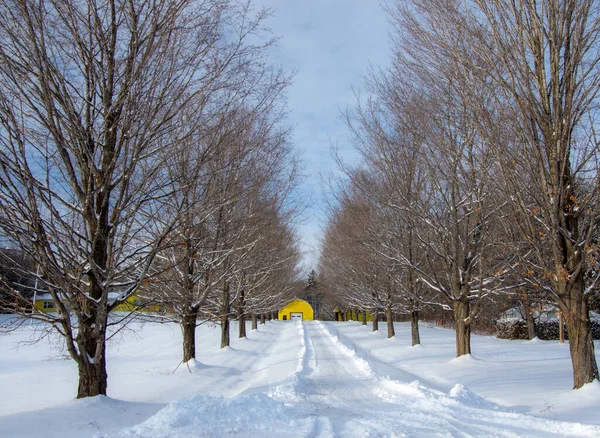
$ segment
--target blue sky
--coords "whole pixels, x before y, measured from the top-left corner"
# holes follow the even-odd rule
[[[294,128],[293,141],[305,164],[306,181],[300,189],[306,198],[312,197],[311,207],[305,212],[303,221],[298,227],[304,254],[303,264],[305,269],[316,268],[322,230],[326,223],[325,206],[321,185],[321,175],[336,170],[330,149],[332,144],[336,144],[345,160],[353,160],[353,153],[348,141],[348,132],[340,117],[341,111],[354,104],[355,99],[352,89],[360,90],[370,65],[386,65],[389,51],[387,17],[379,0],[253,0],[256,7],[264,6],[273,10],[273,15],[266,23],[280,39],[278,46],[271,50],[272,61],[297,72],[293,84],[288,91],[289,105],[289,122]]]

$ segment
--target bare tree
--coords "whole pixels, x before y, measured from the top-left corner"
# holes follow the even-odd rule
[[[397,312],[410,315],[413,346],[420,343],[418,323],[420,310],[430,299],[428,290],[419,279],[418,267],[423,268],[425,258],[415,230],[420,227],[419,218],[413,210],[422,200],[423,191],[429,177],[422,153],[418,145],[421,140],[419,134],[415,137],[404,121],[408,113],[421,111],[418,107],[411,106],[400,91],[396,70],[386,71],[372,71],[366,83],[370,97],[363,103],[358,97],[356,107],[344,115],[351,133],[354,144],[372,174],[371,178],[355,178],[350,180],[368,197],[375,203],[380,231],[371,230],[370,245],[391,267],[399,302]]]
[[[38,265],[37,280],[52,296],[59,313],[33,316],[47,321],[65,337],[68,351],[79,368],[78,398],[107,393],[106,348],[108,313],[138,289],[173,224],[173,216],[164,221],[160,211],[171,196],[161,152],[179,140],[173,134],[179,126],[175,116],[228,70],[244,68],[239,55],[248,32],[248,7],[234,7],[223,0],[138,1],[110,0],[99,4],[95,2],[12,0],[0,4],[0,159],[1,165],[0,228]],[[109,291],[119,291],[118,300],[109,302]]]
[[[479,54],[488,61],[490,77],[496,80],[502,93],[498,99],[508,100],[515,115],[512,126],[520,140],[508,154],[499,150],[498,156],[505,172],[507,185],[514,194],[514,202],[529,220],[524,223],[524,236],[536,258],[536,262],[550,278],[552,286],[549,291],[565,316],[573,365],[574,388],[578,388],[599,377],[589,319],[590,291],[597,278],[591,278],[586,285],[586,273],[598,216],[598,173],[599,143],[595,133],[600,76],[599,61],[600,10],[596,1],[583,0],[518,3],[498,1],[474,1],[483,18],[471,24],[485,28],[486,38],[474,39]],[[535,244],[540,233],[547,237],[547,243]],[[551,250],[552,257],[543,257],[546,244]],[[532,178],[516,178],[515,171],[522,172]],[[526,198],[533,198],[537,201],[533,207]],[[522,184],[531,180],[535,184]]]
[[[391,265],[373,246],[372,235],[380,230],[374,205],[355,185],[349,185],[338,193],[338,206],[332,210],[320,261],[320,271],[327,280],[327,289],[346,310],[359,312],[369,310],[373,324],[373,331],[378,331],[379,313],[385,312],[387,323],[388,337],[394,336],[393,313],[397,310],[398,300]],[[354,172],[353,178],[366,177],[364,172]]]
[[[484,136],[501,171],[497,174],[510,196],[511,206],[521,231],[520,242],[528,248],[519,256],[526,261],[524,280],[536,287],[542,287],[552,296],[566,318],[569,333],[575,388],[598,378],[589,315],[590,297],[598,276],[588,275],[598,215],[598,140],[596,136],[596,118],[600,78],[598,47],[600,28],[600,12],[598,4],[592,0],[542,1],[475,0],[464,2],[428,0],[397,5],[396,16],[400,31],[421,28],[419,43],[436,46],[467,81],[460,83],[469,95],[464,101],[467,108],[478,116],[480,136]],[[429,66],[441,60],[433,58]]]
[[[286,218],[291,217],[276,210],[274,204],[268,205],[258,202],[258,212],[253,214],[260,233],[247,257],[243,260],[241,272],[237,276],[239,285],[236,303],[239,325],[239,337],[246,337],[245,323],[247,316],[252,316],[252,330],[257,329],[257,314],[266,308],[279,307],[285,304],[285,300],[297,277],[297,266],[299,262],[299,253],[296,246],[295,237]]]
[[[161,262],[154,265],[158,284],[152,295],[171,309],[183,332],[183,362],[195,359],[195,332],[199,315],[205,310],[209,297],[230,272],[223,268],[236,251],[246,252],[252,247],[240,242],[247,236],[247,223],[243,223],[236,238],[237,244],[223,245],[231,236],[228,212],[244,199],[258,182],[250,170],[255,162],[260,159],[268,148],[274,149],[286,143],[287,133],[274,130],[282,109],[278,98],[289,83],[289,77],[264,62],[264,46],[256,46],[252,50],[246,49],[244,56],[243,82],[238,80],[239,71],[234,71],[222,86],[213,91],[214,97],[205,91],[198,106],[205,108],[200,119],[182,113],[184,123],[189,124],[195,135],[187,135],[176,150],[170,150],[166,159],[169,170],[169,183],[175,193],[170,209],[176,216],[182,205],[187,206],[176,222],[167,247],[159,253],[158,258]]]
[[[438,300],[427,300],[453,310],[457,337],[457,356],[470,353],[470,329],[485,299],[501,287],[498,267],[491,253],[494,247],[493,226],[497,205],[491,201],[493,192],[486,181],[491,168],[489,147],[478,132],[478,122],[468,104],[473,97],[485,100],[487,96],[471,86],[467,73],[445,49],[461,42],[454,40],[444,41],[446,47],[429,38],[428,26],[415,18],[402,6],[391,15],[399,33],[394,40],[393,66],[386,71],[373,73],[369,85],[373,96],[364,107],[359,103],[356,111],[348,116],[348,123],[353,133],[357,147],[366,160],[371,174],[377,174],[383,189],[373,190],[377,185],[368,182],[363,185],[363,191],[379,201],[379,209],[390,213],[378,216],[378,227],[385,227],[384,238],[374,238],[375,250],[392,263],[405,293],[415,297],[419,286],[425,286],[438,295]],[[417,307],[422,300],[413,300],[412,305]]]

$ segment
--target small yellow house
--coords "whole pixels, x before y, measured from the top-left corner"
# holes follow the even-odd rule
[[[162,312],[163,308],[159,304],[154,304],[146,297],[138,295],[131,295],[123,302],[118,305],[112,310],[116,312]],[[108,303],[114,303],[119,298],[121,294],[117,292],[109,292],[108,297]]]
[[[35,296],[34,306],[38,312],[48,313],[57,312],[56,305],[51,296],[48,292],[43,294],[39,294]]]
[[[117,305],[114,309],[115,312],[121,312],[144,311],[159,311],[153,308],[159,306],[153,306],[146,308],[144,305],[144,301],[138,295],[133,295],[128,297],[125,301]],[[109,293],[109,302],[114,302],[117,298],[119,296],[115,293],[113,294],[117,296],[112,297],[113,293]]]
[[[118,304],[114,309],[115,312],[131,312],[135,311],[148,312],[160,312],[162,308],[158,305],[148,305],[147,302],[137,295],[132,295],[126,299],[123,303]],[[56,304],[49,293],[43,293],[45,294],[40,294],[35,297],[34,305],[37,310],[44,313],[52,313],[57,312]],[[113,303],[120,295],[120,293],[110,292],[108,295],[108,300],[109,304]]]
[[[286,320],[301,321],[306,320],[310,321],[314,320],[314,312],[312,308],[309,303],[303,300],[299,299],[295,299],[290,302],[278,312],[278,320]]]

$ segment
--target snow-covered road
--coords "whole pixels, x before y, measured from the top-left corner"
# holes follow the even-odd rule
[[[311,322],[299,323],[272,321],[242,339],[232,338],[231,348],[219,349],[219,327],[204,325],[197,329],[198,362],[179,367],[181,336],[177,326],[158,324],[131,325],[132,336],[125,336],[118,342],[109,345],[109,397],[72,400],[77,374],[71,361],[57,360],[56,342],[23,346],[16,350],[11,346],[31,338],[29,327],[0,340],[0,385],[6,392],[5,402],[0,402],[0,437],[95,437],[134,438],[251,436],[270,437],[353,437],[446,436],[450,437],[485,436],[600,436],[595,414],[600,402],[600,384],[596,382],[579,391],[570,391],[568,349],[552,342],[506,341],[476,335],[474,341],[479,357],[453,358],[453,331],[423,326],[424,346],[410,348],[409,325],[397,324],[398,337],[391,339],[357,323]],[[546,401],[547,410],[533,404],[537,398]],[[42,380],[32,378],[45,373],[53,378]],[[543,389],[552,385],[563,389]]]
[[[282,326],[281,343],[293,339],[302,341],[295,371],[281,381],[281,361],[272,361],[267,353],[261,360],[262,377],[255,376],[251,385],[238,386],[239,395],[228,399],[220,399],[198,396],[188,400],[172,403],[142,424],[120,432],[119,437],[160,437],[165,436],[184,437],[233,435],[238,436],[291,437],[469,437],[474,436],[517,437],[600,436],[599,426],[556,421],[513,412],[480,397],[460,385],[456,385],[446,392],[422,385],[407,372],[388,366],[365,353],[357,353],[355,346],[336,333],[334,324],[316,322],[306,323]],[[269,348],[275,352],[283,346],[275,344]]]
[[[310,436],[369,436],[371,432],[388,433],[393,430],[387,420],[385,424],[381,424],[381,419],[387,417],[391,412],[377,401],[377,419],[367,412],[374,399],[378,383],[365,362],[358,359],[336,342],[320,323],[312,323],[301,326],[305,344],[305,350],[296,388],[297,393],[296,400],[301,400],[298,406],[304,408],[314,416],[314,426],[310,432]]]
[[[402,382],[375,373],[368,362],[346,346],[321,323],[315,322],[299,326],[304,335],[305,349],[292,393],[288,390],[280,394],[290,396],[286,402],[285,397],[279,397],[280,401],[293,405],[298,413],[303,412],[312,419],[312,426],[305,436],[323,437],[420,436],[597,436],[600,431],[596,426],[587,426],[547,420],[510,412],[479,397],[457,384],[448,394],[424,387],[417,382]]]

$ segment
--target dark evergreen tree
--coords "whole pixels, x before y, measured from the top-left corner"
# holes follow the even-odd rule
[[[323,295],[320,290],[317,274],[313,268],[308,276],[307,284],[304,290],[305,292],[306,301],[312,306],[314,313],[315,319],[318,319],[320,310],[322,306],[323,300]]]

